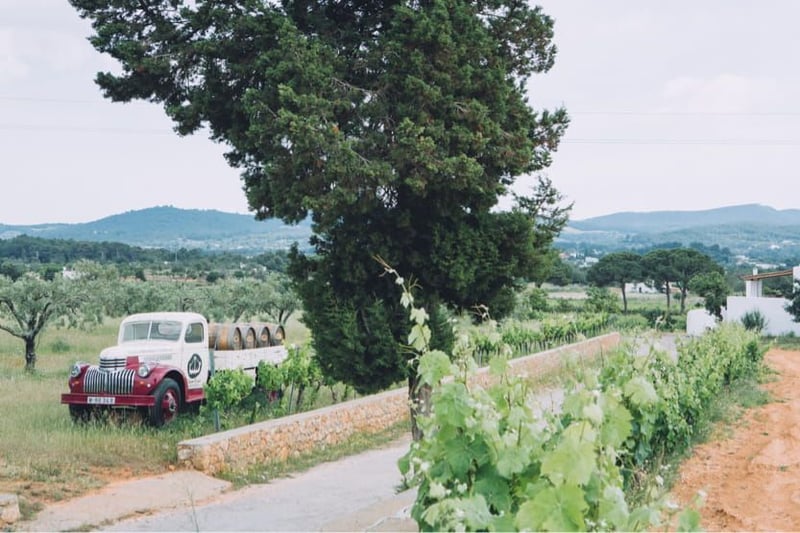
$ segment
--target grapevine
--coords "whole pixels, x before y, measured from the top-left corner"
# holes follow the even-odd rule
[[[758,370],[761,350],[740,332],[722,329],[715,336],[681,347],[681,357],[686,359],[686,370],[662,353],[638,358],[624,351],[598,374],[591,374],[569,388],[560,412],[556,414],[535,409],[536,395],[524,380],[509,374],[507,361],[501,354],[491,359],[490,368],[497,381],[486,389],[470,385],[471,358],[427,350],[426,312],[415,307],[411,289],[397,273],[388,268],[402,288],[401,302],[408,309],[413,328],[408,342],[418,353],[420,381],[432,387],[430,414],[418,418],[423,437],[413,444],[398,464],[406,486],[417,486],[417,497],[410,513],[421,530],[560,530],[645,530],[663,527],[665,516],[671,514],[657,492],[646,502],[634,506],[626,496],[634,466],[648,463],[655,453],[671,453],[688,445],[694,421],[702,416],[708,402],[726,381]],[[699,513],[689,508],[679,515],[678,526],[696,530],[699,524]],[[729,354],[721,359],[719,349]]]

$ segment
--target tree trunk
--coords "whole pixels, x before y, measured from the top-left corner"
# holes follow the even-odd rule
[[[681,314],[684,313],[685,309],[685,302],[687,294],[687,290],[686,288],[682,286],[681,288],[681,292],[680,309]]]
[[[667,306],[667,311],[666,313],[668,317],[670,313],[671,292],[671,289],[669,281],[665,282],[665,287]]]
[[[25,369],[28,372],[33,372],[35,368],[37,357],[35,350],[35,336],[24,336],[25,346],[25,358],[26,362]]]
[[[411,427],[412,437],[414,441],[418,441],[422,439],[423,433],[417,422],[417,418],[421,415],[424,416],[430,414],[431,410],[431,397],[432,389],[430,385],[420,383],[418,375],[415,372],[414,375],[409,377],[409,393],[410,407]]]
[[[623,280],[620,285],[622,295],[623,303],[623,313],[627,313],[627,303],[625,286],[626,284]]]

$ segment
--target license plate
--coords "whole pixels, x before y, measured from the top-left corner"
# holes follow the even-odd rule
[[[100,405],[111,405],[115,404],[115,397],[112,396],[108,397],[103,397],[89,396],[87,400],[87,404]]]

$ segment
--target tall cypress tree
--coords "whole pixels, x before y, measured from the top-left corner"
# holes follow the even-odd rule
[[[120,61],[122,73],[99,73],[96,80],[106,96],[116,101],[143,99],[161,103],[180,134],[189,134],[207,125],[213,139],[229,146],[228,162],[241,170],[247,201],[258,218],[277,217],[291,223],[312,216],[314,256],[293,252],[291,272],[304,303],[304,317],[312,331],[320,364],[327,372],[366,393],[408,376],[408,353],[402,349],[408,321],[399,310],[397,289],[373,258],[378,255],[403,274],[416,276],[429,311],[443,304],[464,309],[484,303],[496,318],[509,310],[511,292],[517,280],[541,275],[552,239],[564,225],[568,210],[548,179],[539,178],[537,187],[509,213],[492,210],[520,175],[534,175],[547,166],[568,121],[565,110],[533,111],[526,98],[529,76],[550,70],[555,57],[552,19],[525,0],[428,0],[424,1],[240,0],[69,0],[82,16],[93,21],[92,45]]]

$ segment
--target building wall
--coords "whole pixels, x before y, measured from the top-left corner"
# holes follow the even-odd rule
[[[766,319],[766,326],[762,333],[771,336],[778,336],[790,333],[800,335],[800,323],[794,322],[792,315],[785,310],[785,306],[789,303],[787,299],[774,297],[764,297],[752,298],[737,296],[730,296],[727,300],[727,311],[725,315],[725,321],[740,322],[746,312],[759,311]]]
[[[253,464],[284,460],[316,449],[344,442],[355,433],[377,433],[394,424],[409,420],[408,390],[401,388],[319,409],[185,441],[178,443],[178,459],[183,465],[212,474],[228,469],[241,469]],[[561,368],[565,361],[591,359],[618,346],[620,342],[620,333],[612,333],[536,354],[511,360],[511,372],[517,375],[536,376],[545,375]],[[472,382],[486,387],[494,379],[484,367],[473,376]]]

